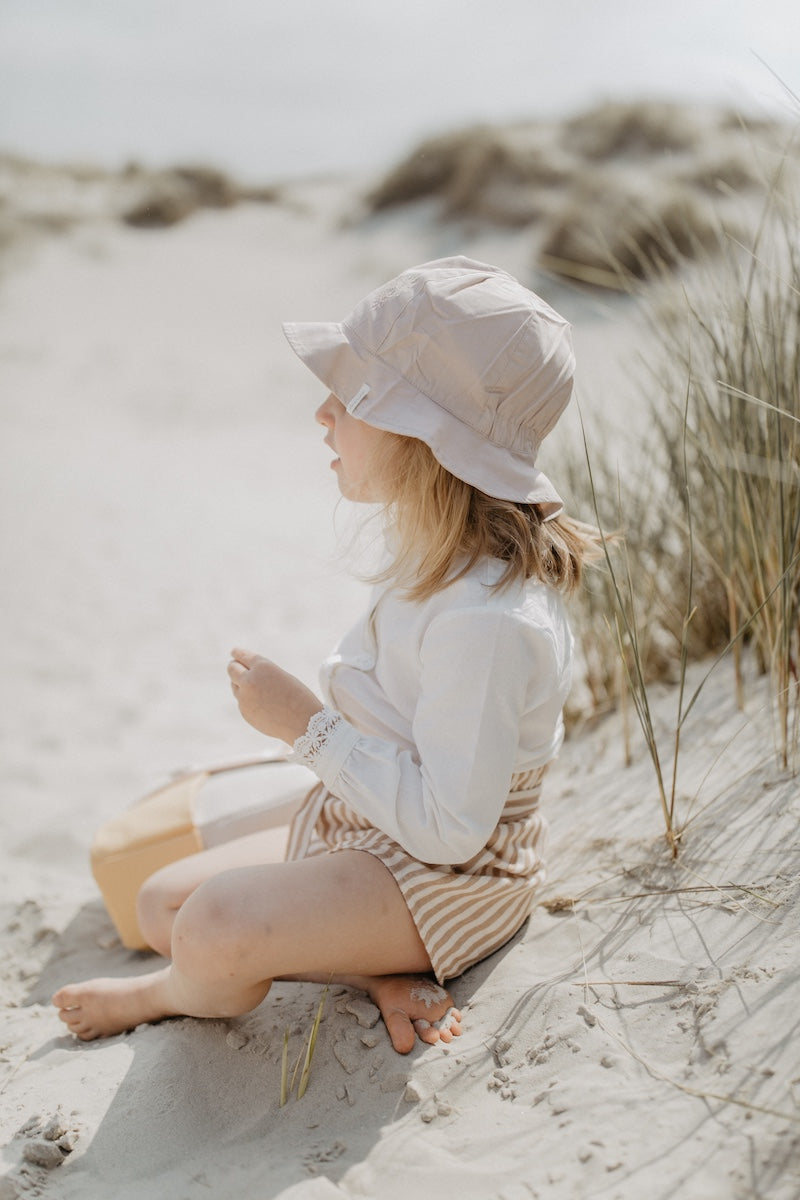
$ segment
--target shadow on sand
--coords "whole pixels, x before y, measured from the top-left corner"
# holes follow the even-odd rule
[[[233,1021],[174,1019],[101,1041],[82,1043],[66,1034],[40,1045],[29,1061],[68,1060],[74,1085],[74,1054],[86,1062],[81,1083],[71,1096],[59,1095],[60,1103],[81,1115],[81,1102],[97,1111],[97,1096],[107,1094],[109,1104],[93,1130],[87,1120],[80,1148],[51,1179],[55,1195],[72,1200],[103,1187],[118,1200],[214,1197],[219,1200],[257,1193],[266,1200],[299,1182],[326,1175],[331,1185],[370,1152],[391,1125],[413,1118],[413,1101],[406,1100],[406,1084],[420,1055],[435,1053],[419,1044],[406,1059],[394,1053],[381,1022],[367,1031],[344,1005],[355,994],[335,987],[328,996],[307,1093],[280,1106],[281,1059],[285,1030],[289,1030],[292,1063],[303,1045],[323,990],[318,985],[279,983],[256,1011]],[[62,984],[100,976],[130,976],[151,970],[163,959],[122,948],[100,900],[85,904],[54,943],[27,995],[25,1004],[48,1004],[52,993]],[[524,936],[524,928],[506,947],[455,984],[456,1002],[463,1005],[507,952]]]

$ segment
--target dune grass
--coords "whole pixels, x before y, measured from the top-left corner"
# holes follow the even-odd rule
[[[726,110],[642,100],[606,103],[561,121],[527,120],[498,126],[483,124],[441,133],[425,140],[372,187],[365,199],[366,213],[375,214],[422,200],[432,202],[440,220],[460,223],[462,229],[532,230],[532,259],[548,273],[606,289],[626,288],[633,281],[648,281],[657,273],[678,272],[686,261],[709,259],[722,250],[726,236],[745,237],[754,200],[767,184],[760,161],[785,139],[785,126],[776,121],[757,121]],[[792,170],[797,171],[797,154],[792,152]]]
[[[579,277],[592,270],[601,286],[625,288],[628,279],[648,280],[657,272],[670,272],[687,260],[707,256],[718,247],[724,232],[715,216],[711,201],[694,189],[681,187],[674,182],[656,189],[650,186],[637,191],[607,172],[596,172],[584,177],[568,202],[562,206],[545,231],[539,250],[539,262],[545,268],[566,276]]]
[[[767,205],[749,244],[728,238],[723,257],[703,258],[667,303],[662,299],[653,310],[656,353],[644,391],[650,398],[647,444],[628,448],[623,467],[594,451],[578,507],[593,512],[601,528],[621,532],[619,546],[607,540],[604,568],[581,596],[576,617],[588,694],[600,706],[630,698],[652,759],[668,844],[676,855],[684,828],[676,807],[681,735],[705,681],[689,696],[685,689],[688,664],[703,659],[714,665],[729,653],[734,658],[737,698],[743,708],[746,700],[741,649],[747,644],[760,672],[769,673],[774,704],[777,756],[782,769],[797,767],[800,709],[800,260],[795,209],[786,197],[779,171],[771,183]],[[678,684],[675,720],[667,739],[652,726],[649,693],[654,680],[670,679]]]
[[[674,153],[694,150],[701,141],[701,133],[691,109],[668,101],[648,100],[635,103],[624,101],[609,101],[600,104],[568,120],[564,128],[564,139],[569,148],[589,159],[600,160],[633,155]]]
[[[774,189],[752,247],[728,256],[724,272],[717,271],[713,297],[706,285],[700,294],[686,294],[678,320],[667,315],[662,324],[664,347],[675,372],[682,372],[689,378],[691,399],[683,440],[685,487],[673,493],[685,517],[690,497],[694,497],[696,539],[725,589],[727,635],[734,648],[739,706],[745,701],[739,653],[745,640],[752,645],[760,670],[770,673],[776,710],[779,758],[786,769],[797,746],[798,665],[800,650],[800,258],[794,214],[784,206],[780,190]],[[672,464],[677,456],[676,421],[661,421],[661,444]]]

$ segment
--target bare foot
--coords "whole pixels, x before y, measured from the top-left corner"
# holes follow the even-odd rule
[[[170,1010],[165,1003],[165,986],[169,967],[159,971],[132,978],[101,978],[63,987],[52,998],[52,1002],[59,1010],[59,1017],[79,1039],[88,1040],[115,1035],[145,1022],[151,1022],[179,1014]]]
[[[415,1044],[415,1035],[428,1044],[448,1043],[461,1034],[461,1012],[455,1008],[448,992],[430,979],[423,976],[395,975],[370,977],[362,984],[380,1011],[395,1050],[403,1055],[409,1053]]]

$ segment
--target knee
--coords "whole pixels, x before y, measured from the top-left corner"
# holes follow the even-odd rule
[[[174,963],[183,974],[192,979],[221,980],[235,976],[244,966],[247,950],[246,917],[241,908],[241,902],[227,879],[227,872],[205,882],[192,893],[176,915],[172,931],[171,952]]]
[[[171,893],[165,882],[162,869],[154,873],[142,884],[136,898],[136,912],[139,928],[145,941],[157,953],[165,957],[170,957],[172,928],[177,906]]]

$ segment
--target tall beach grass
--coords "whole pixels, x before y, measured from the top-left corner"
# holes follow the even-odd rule
[[[669,846],[676,855],[682,834],[682,819],[676,808],[680,738],[700,689],[688,697],[684,688],[689,663],[732,655],[739,705],[747,703],[741,653],[747,644],[759,670],[769,675],[774,706],[777,756],[783,769],[797,767],[800,688],[800,252],[796,206],[778,164],[769,186],[767,203],[749,239],[730,237],[720,228],[720,253],[699,257],[671,290],[659,286],[652,310],[655,352],[642,383],[643,401],[648,406],[647,441],[621,451],[621,459],[594,448],[588,465],[572,463],[572,491],[579,510],[595,514],[602,528],[622,533],[618,546],[608,542],[605,567],[582,593],[576,618],[582,648],[586,691],[598,707],[631,700],[652,758]],[[667,741],[652,726],[648,690],[661,678],[678,683],[676,719]],[[617,270],[621,286],[630,285],[629,267],[624,261]],[[649,279],[665,275],[655,263]]]
[[[695,538],[704,558],[724,588],[727,632],[736,664],[737,696],[740,706],[745,702],[740,653],[744,641],[751,643],[761,670],[770,674],[775,705],[780,763],[785,769],[796,746],[800,623],[800,253],[796,215],[776,185],[751,247],[735,246],[712,279],[687,293],[681,304],[660,315],[665,358],[670,364],[663,397],[668,407],[658,426],[660,438],[675,480],[675,462],[684,443],[685,486],[673,488],[673,498],[686,520],[693,501]],[[684,434],[679,443],[670,386],[680,374],[688,381],[690,402]]]

